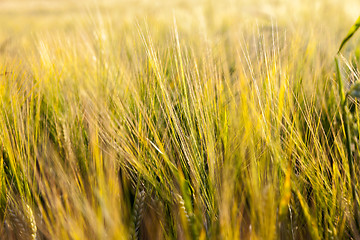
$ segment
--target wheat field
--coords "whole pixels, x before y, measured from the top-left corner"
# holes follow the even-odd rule
[[[355,0],[174,0],[170,1],[128,0],[50,0],[0,0],[0,239],[59,239],[63,240],[106,239],[360,239],[359,190],[360,156],[359,133],[360,124],[359,103],[355,96],[360,64],[360,37],[355,34],[338,54],[339,46],[360,13],[360,3]]]

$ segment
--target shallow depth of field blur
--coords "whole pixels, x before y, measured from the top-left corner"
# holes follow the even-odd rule
[[[360,105],[356,99],[349,99],[348,109],[351,143],[350,155],[347,147],[334,60],[341,42],[360,13],[360,3],[356,0],[157,0],[104,0],[51,0],[46,1],[16,0],[0,0],[0,239],[231,239],[359,239],[360,147]],[[359,78],[360,50],[360,35],[354,35],[338,56],[344,88],[348,89]],[[349,155],[353,156],[355,179],[350,174]],[[355,198],[351,188],[354,182]]]

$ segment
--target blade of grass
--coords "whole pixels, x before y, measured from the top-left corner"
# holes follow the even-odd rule
[[[351,37],[353,36],[360,26],[360,17],[359,17],[354,24],[350,29],[347,35],[343,40],[339,48],[338,53],[339,53]]]

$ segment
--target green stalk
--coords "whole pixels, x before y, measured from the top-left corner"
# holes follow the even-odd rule
[[[349,112],[349,110],[347,106],[347,95],[345,95],[344,88],[341,76],[338,59],[339,58],[335,57],[336,70],[338,85],[339,83],[339,93],[341,101],[341,110],[342,114],[345,133],[346,139],[346,145],[348,161],[350,174],[350,184],[353,200],[354,206],[354,210],[356,226],[359,228],[359,227],[358,204],[356,196],[355,183],[355,179],[353,163],[353,158],[351,148],[351,137],[349,120],[348,116]]]

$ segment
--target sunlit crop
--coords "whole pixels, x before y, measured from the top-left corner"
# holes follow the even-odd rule
[[[4,0],[0,4],[0,239],[295,239],[360,239],[359,179],[360,159],[359,66],[360,62],[359,27],[360,4],[353,0],[292,1],[246,0],[100,1],[53,1]]]

